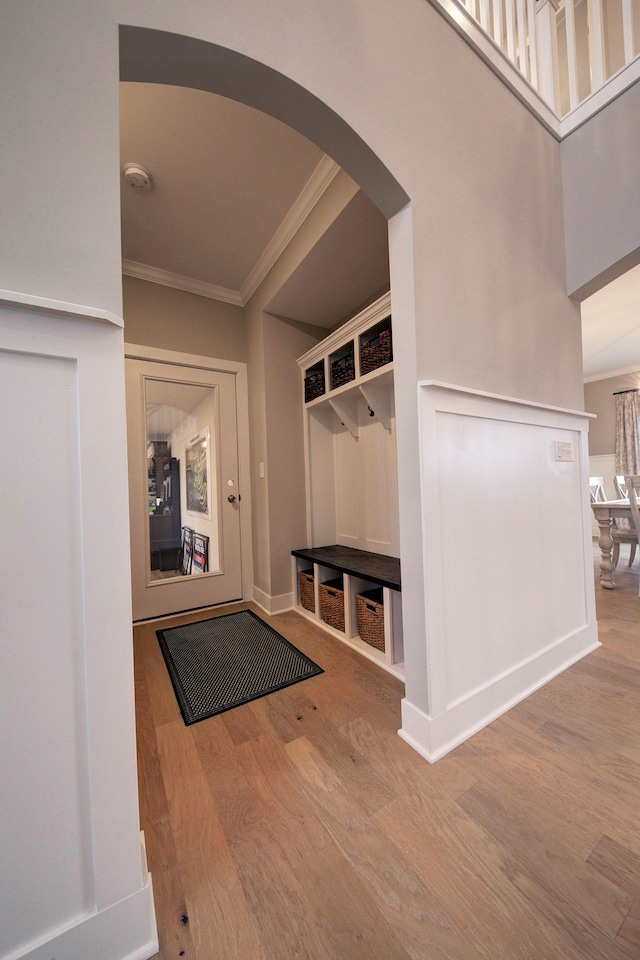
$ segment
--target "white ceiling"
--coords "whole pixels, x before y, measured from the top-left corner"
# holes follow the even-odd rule
[[[640,365],[640,266],[637,266],[583,302],[581,306],[583,346],[583,366],[585,378]]]
[[[129,187],[122,174],[121,205],[123,270],[128,274],[167,283],[233,303],[244,304],[338,168],[316,146],[284,124],[252,108],[204,91],[155,84],[121,83],[121,164],[139,163],[150,171],[153,187],[148,193]],[[345,319],[377,293],[389,288],[387,222],[363,193],[358,193],[270,306],[271,311],[288,318],[328,328]]]

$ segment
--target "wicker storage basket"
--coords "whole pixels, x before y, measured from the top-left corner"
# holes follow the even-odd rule
[[[391,329],[380,331],[380,334],[368,340],[362,341],[360,347],[360,372],[362,376],[388,363],[393,359],[392,352]]]
[[[349,354],[345,356],[331,361],[331,389],[335,389],[355,379],[355,368],[353,354]]]
[[[319,591],[320,613],[321,619],[336,629],[343,631],[345,627],[344,604],[344,597],[342,576],[324,583],[319,583]]]
[[[358,630],[361,639],[377,649],[383,651],[385,650],[383,593],[382,588],[376,588],[356,595],[356,611]]]
[[[300,602],[303,608],[315,613],[314,578],[312,570],[298,572],[299,588]]]
[[[322,370],[305,375],[304,386],[305,402],[309,402],[325,393],[324,371]]]

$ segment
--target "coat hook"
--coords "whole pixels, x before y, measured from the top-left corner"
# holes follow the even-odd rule
[[[368,409],[369,413],[368,412],[369,417],[374,417],[375,415],[375,413],[372,408],[368,405]]]

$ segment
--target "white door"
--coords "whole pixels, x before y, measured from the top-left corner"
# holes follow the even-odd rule
[[[133,613],[134,621],[242,599],[241,536],[240,518],[241,500],[238,482],[238,453],[236,379],[234,374],[165,363],[126,359],[126,372]]]

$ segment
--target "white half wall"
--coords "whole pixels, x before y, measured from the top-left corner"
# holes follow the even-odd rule
[[[428,713],[404,700],[402,736],[431,761],[436,759],[598,645],[591,547],[591,512],[588,499],[587,414],[479,393],[428,381],[418,386],[421,429],[423,528],[427,635]],[[568,463],[558,459],[557,443],[568,444],[572,458]],[[405,635],[405,649],[412,638]]]
[[[98,323],[29,307],[0,307],[0,401],[8,415],[1,420],[0,443],[5,453],[0,518],[4,548],[0,553],[2,662],[0,699],[2,790],[0,794],[0,957],[4,960],[89,960],[150,957],[157,949],[153,900],[139,830],[135,742],[128,527],[123,403],[113,402],[114,383],[123,395],[122,328],[108,323]]]

